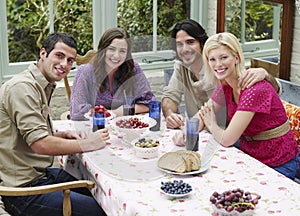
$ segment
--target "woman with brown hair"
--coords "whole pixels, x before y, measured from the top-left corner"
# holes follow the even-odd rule
[[[83,65],[79,67],[73,84],[70,105],[70,114],[71,120],[85,120],[84,114],[88,112],[96,105],[103,105],[106,109],[110,109],[118,116],[123,115],[123,100],[125,96],[134,96],[135,102],[135,113],[141,113],[149,111],[148,105],[150,101],[155,100],[155,97],[152,92],[148,81],[138,63],[133,60],[131,53],[131,43],[129,34],[126,30],[119,28],[111,28],[104,33],[99,42],[97,53],[90,63]]]

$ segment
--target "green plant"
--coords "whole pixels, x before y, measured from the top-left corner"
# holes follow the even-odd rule
[[[153,36],[152,38],[153,32],[153,0],[118,0],[118,26],[127,30],[132,37],[133,35],[133,52],[144,51],[152,51]],[[170,32],[172,28],[178,21],[189,18],[189,0],[159,0],[158,3],[157,21],[158,49],[169,49]],[[134,11],[133,8],[138,8]]]
[[[261,0],[248,0],[246,2],[245,25],[245,41],[255,41],[264,39],[268,39],[272,37],[273,10],[272,5],[270,4],[266,4]],[[226,13],[225,30],[230,32],[234,34],[239,38],[241,38],[241,0],[231,0],[226,2]]]
[[[48,1],[38,0],[34,1],[26,0],[11,0],[7,2],[8,39],[9,53],[10,62],[14,62],[31,61],[36,59],[42,42],[50,33],[49,22],[49,18]],[[83,54],[92,48],[92,0],[56,0],[54,3],[54,28],[55,32],[66,32],[71,34],[76,38],[79,48],[78,53]]]

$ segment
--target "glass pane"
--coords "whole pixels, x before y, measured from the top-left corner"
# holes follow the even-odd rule
[[[50,34],[49,11],[48,1],[42,0],[31,1],[29,0],[7,0],[6,3],[7,7],[7,11],[9,59],[10,62],[16,62],[33,61],[37,58],[42,41]],[[83,54],[93,47],[92,40],[92,0],[53,0],[54,22],[54,32],[66,32],[72,34],[78,42],[78,54]]]
[[[54,0],[54,15],[55,13],[54,22],[54,28],[56,32],[66,32],[72,34],[75,38],[77,42],[78,46],[78,54],[84,55],[88,50],[93,49],[93,28],[92,23],[93,25],[92,18],[92,0]]]
[[[246,0],[246,5],[245,12],[244,17],[245,15],[245,24],[246,25],[242,26],[242,9],[241,5],[243,0],[226,0],[225,9],[225,31],[228,31],[234,34],[239,38],[243,37],[242,36],[242,30],[244,30],[244,38],[242,38],[246,41],[257,41],[261,40],[272,39],[273,33],[273,24],[274,20],[273,17],[274,9],[271,3],[266,2],[261,0]],[[277,16],[281,16],[279,13]]]
[[[158,1],[158,5],[157,18],[158,21],[157,26],[157,36],[158,34],[157,43],[157,50],[162,50],[171,49],[169,41],[172,29],[176,23],[182,20],[189,19],[190,17],[190,0],[166,0],[162,1]]]
[[[41,42],[43,35],[48,33],[47,24],[49,20],[49,17],[44,15],[49,13],[47,1],[35,1],[36,3],[30,1],[18,0],[6,0],[7,18],[8,41],[9,55],[9,62],[16,62],[31,61],[36,60],[39,49],[37,45]]]
[[[138,52],[153,51],[153,0],[118,0],[118,26],[127,30],[134,41],[133,46],[133,52]],[[169,43],[170,35],[170,31],[175,23],[181,20],[186,19],[190,17],[190,0],[158,0],[157,3],[157,37],[157,50],[163,50],[170,49]]]

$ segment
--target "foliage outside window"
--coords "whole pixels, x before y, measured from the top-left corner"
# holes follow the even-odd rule
[[[118,0],[118,9],[117,13],[118,21],[118,26],[127,29],[131,35],[135,40],[133,44],[133,52],[155,51],[153,45],[153,37],[157,36],[157,42],[156,46],[157,50],[169,50],[170,31],[175,23],[179,21],[190,17],[190,0],[157,0],[157,18],[156,29],[154,29],[153,22],[153,2],[156,0]],[[41,43],[50,32],[50,22],[48,1],[40,0],[33,1],[29,0],[6,0],[8,38],[9,56],[9,62],[19,62],[32,61],[36,59]],[[61,31],[71,33],[77,40],[79,49],[78,53],[83,54],[93,48],[92,4],[93,0],[53,0],[54,28],[55,32]],[[262,39],[268,39],[272,37],[272,23],[273,25],[272,5],[263,4],[262,0],[258,1],[248,0],[246,6],[245,21],[245,41],[254,41]],[[240,37],[241,35],[241,0],[226,0],[226,30],[231,32]]]
[[[153,46],[152,48],[153,40],[153,0],[118,0],[118,26],[127,30],[134,39],[133,48],[133,52],[138,52],[153,51]],[[190,0],[157,0],[157,50],[165,50],[170,49],[169,43],[170,39],[170,32],[173,27],[178,21],[190,18]]]
[[[50,34],[50,26],[48,1],[40,0],[33,1],[29,0],[6,0],[7,17],[7,21],[9,56],[9,62],[20,62],[36,60],[42,41]],[[77,51],[81,54],[92,48],[92,0],[54,0],[54,32],[66,32],[71,34],[77,39],[79,50]]]
[[[27,0],[6,0],[7,11],[9,59],[10,62],[23,62],[36,60],[37,55],[42,42],[50,33],[50,25],[48,1],[39,0],[35,1]],[[93,48],[92,9],[92,0],[53,0],[54,28],[55,32],[63,31],[71,34],[77,39],[79,49],[77,53],[82,54]],[[139,44],[134,47],[134,52],[145,51],[152,51],[153,17],[153,0],[119,0],[118,7],[119,26],[128,30],[131,36],[136,36],[137,40],[143,40],[142,43],[137,41],[133,44]],[[162,39],[157,41],[159,49],[168,49],[168,45],[164,37],[169,37],[171,28],[173,24],[180,20],[188,18],[189,14],[189,0],[164,0],[158,2],[158,17],[157,30],[158,34]],[[139,45],[146,42],[144,46]]]
[[[242,25],[243,20],[242,19],[242,9],[241,4],[242,6],[241,0],[226,0],[226,5],[225,12],[226,10],[225,30],[230,32],[234,34],[239,38],[246,42],[257,41],[261,40],[272,39],[273,34],[272,30],[273,22],[273,8],[271,4],[266,3],[261,0],[249,0],[245,1],[246,6],[244,15],[245,19],[244,34],[244,39],[242,33],[243,26]]]

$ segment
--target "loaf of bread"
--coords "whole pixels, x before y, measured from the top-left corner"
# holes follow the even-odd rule
[[[189,172],[197,170],[199,170],[201,165],[200,160],[200,154],[197,152],[185,150],[177,150],[179,151],[165,153],[165,154],[160,157],[158,161],[158,167],[171,171],[179,173]]]

